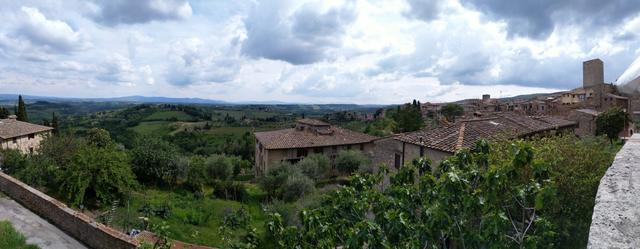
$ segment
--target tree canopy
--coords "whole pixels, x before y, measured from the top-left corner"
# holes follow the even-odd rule
[[[455,122],[456,117],[460,116],[464,114],[464,110],[463,107],[457,104],[453,103],[451,103],[444,105],[441,109],[441,113],[448,121]]]
[[[629,122],[630,119],[627,113],[622,109],[618,107],[612,107],[606,111],[599,114],[596,119],[596,133],[599,135],[603,134],[607,136],[612,144],[614,139],[618,138],[618,135],[624,128]]]

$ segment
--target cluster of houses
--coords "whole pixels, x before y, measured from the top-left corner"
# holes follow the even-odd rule
[[[493,99],[486,93],[482,98],[456,102],[464,108],[464,114],[453,123],[447,122],[441,115],[440,111],[444,103],[425,103],[421,105],[423,116],[440,121],[440,126],[427,128],[415,132],[403,133],[381,138],[343,129],[318,120],[308,119],[299,120],[294,128],[256,133],[255,172],[257,176],[263,175],[280,162],[285,161],[295,163],[311,153],[326,154],[333,164],[338,153],[343,150],[360,150],[371,157],[375,165],[385,164],[393,168],[399,168],[417,158],[427,157],[437,164],[461,149],[472,147],[477,140],[484,139],[491,140],[521,138],[550,135],[558,133],[573,133],[578,136],[596,135],[596,116],[612,107],[619,107],[631,114],[640,114],[640,101],[637,97],[625,96],[618,92],[615,85],[604,82],[603,62],[598,59],[583,62],[583,86],[572,90],[525,99]],[[627,138],[633,134],[634,125],[630,122],[618,136]]]

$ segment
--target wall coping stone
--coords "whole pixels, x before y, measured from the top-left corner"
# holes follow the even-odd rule
[[[601,180],[596,197],[595,203],[589,235],[588,248],[592,249],[609,248],[640,248],[640,134],[633,134],[617,154],[613,163],[609,168]]]

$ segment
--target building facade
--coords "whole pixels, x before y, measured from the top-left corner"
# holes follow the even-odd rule
[[[377,137],[337,127],[321,121],[312,119],[299,119],[294,128],[280,130],[261,132],[256,132],[255,163],[254,169],[256,176],[262,176],[266,174],[278,163],[283,162],[296,163],[311,154],[321,154],[326,155],[330,160],[333,167],[335,160],[340,151],[349,150],[360,150],[368,156],[373,156],[374,145],[373,141],[377,139]]]
[[[14,149],[24,153],[36,153],[39,147],[41,142],[46,136],[50,135],[53,128],[45,126],[19,121],[17,120],[15,114],[6,119],[0,119],[0,144],[2,149]]]

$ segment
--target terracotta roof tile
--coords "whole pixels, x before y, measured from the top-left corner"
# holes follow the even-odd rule
[[[306,130],[298,130],[294,128],[280,130],[261,132],[256,132],[255,135],[256,139],[267,149],[303,148],[328,146],[367,143],[377,139],[377,137],[337,127],[331,126],[328,133],[325,129],[321,132],[316,133]]]
[[[429,130],[424,130],[408,133],[401,134],[395,137],[395,139],[409,143],[421,145],[430,148],[453,153],[462,148],[471,148],[478,139],[488,139],[490,140],[505,137],[512,138],[525,136],[548,130],[571,126],[576,124],[574,122],[558,118],[545,116],[535,117],[520,115],[500,114],[489,118],[466,120],[460,121],[450,125]]]
[[[34,133],[42,132],[52,130],[53,128],[45,126],[20,121],[13,119],[0,119],[0,138],[5,139],[22,136]]]

